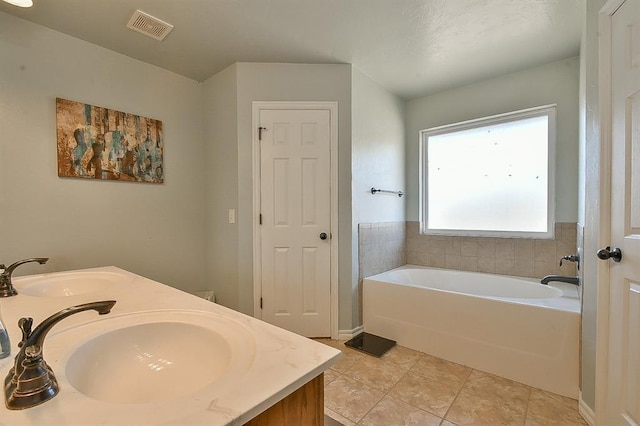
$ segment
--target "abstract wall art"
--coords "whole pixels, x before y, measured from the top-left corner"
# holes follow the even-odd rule
[[[163,153],[164,149],[162,121],[157,120],[78,102],[57,98],[56,105],[58,176],[124,181],[164,183]]]

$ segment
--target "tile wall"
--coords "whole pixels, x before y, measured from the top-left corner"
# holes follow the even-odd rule
[[[562,256],[576,254],[577,230],[577,223],[556,223],[554,240],[509,238],[475,237],[460,237],[425,235],[419,234],[419,222],[359,223],[359,279],[373,275],[407,264],[412,264],[442,268],[538,278],[550,274],[577,275],[575,263],[565,262],[561,268],[558,262]]]
[[[419,234],[419,222],[407,222],[407,263],[412,264],[442,268],[538,278],[551,274],[571,275],[575,276],[577,272],[574,263],[564,262],[561,268],[558,262],[562,256],[576,253],[577,223],[556,223],[554,240],[507,238],[475,237],[459,237],[424,235]]]
[[[407,262],[406,252],[407,230],[406,222],[391,222],[387,223],[375,223],[359,224],[358,228],[359,262],[359,277],[360,281],[365,277],[387,271],[406,264]]]

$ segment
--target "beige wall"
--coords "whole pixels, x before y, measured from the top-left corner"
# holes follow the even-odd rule
[[[46,266],[26,265],[17,271],[17,275],[109,265],[118,266],[184,290],[198,290],[204,286],[203,262],[204,258],[204,179],[202,153],[201,86],[194,81],[0,12],[0,162],[0,264],[34,256],[47,256],[52,259]],[[63,178],[57,176],[55,105],[56,96],[162,120],[165,139],[165,183],[161,185]]]
[[[223,198],[228,206],[220,206],[220,212],[208,214],[207,257],[230,250],[237,259],[234,264],[231,258],[224,268],[225,277],[214,267],[208,269],[207,276],[216,288],[220,288],[229,306],[244,313],[253,314],[253,222],[252,101],[334,101],[338,103],[338,180],[340,253],[339,264],[339,328],[351,329],[352,308],[351,277],[352,266],[348,255],[351,251],[351,178],[351,65],[266,64],[262,63],[238,63],[222,72],[230,74],[225,76],[216,75],[205,82],[206,121],[223,124],[225,129],[224,150],[228,155],[214,155],[214,149],[207,148],[208,167],[222,169],[221,178],[226,176],[228,185]],[[226,213],[235,201],[237,210],[237,225],[227,225]],[[219,139],[214,133],[215,127],[211,126],[204,131],[207,144]],[[221,238],[215,229],[234,228],[226,233],[227,238]],[[218,197],[211,194],[208,205],[216,208]],[[220,95],[229,101],[212,99]],[[210,178],[209,185],[215,184]],[[231,129],[234,125],[236,134]]]
[[[335,65],[238,63],[238,171],[239,225],[240,302],[239,309],[243,312],[253,312],[253,296],[252,221],[252,101],[336,101],[338,105],[338,222],[340,256],[339,261],[339,293],[340,299],[339,328],[349,327],[351,317],[348,288],[352,267],[350,260],[345,254],[351,252],[351,245],[348,237],[351,233],[351,190],[350,186],[351,176],[351,64]]]
[[[237,135],[238,131],[237,120],[237,84],[236,65],[234,64],[209,79],[203,83],[204,103],[203,111],[204,117],[204,169],[206,178],[205,203],[205,237],[206,241],[205,272],[210,289],[215,291],[217,302],[223,305],[236,308],[239,304],[238,281],[239,277],[238,254],[238,223],[232,224],[228,223],[228,213],[230,209],[238,210],[238,152]]]
[[[353,218],[356,225],[360,223],[388,222],[403,221],[405,217],[405,197],[381,194],[372,195],[370,191],[371,187],[405,191],[405,108],[406,102],[390,93],[356,68],[352,70],[352,188]]]
[[[359,278],[365,276],[359,270],[363,257],[359,255],[359,231],[376,235],[389,231],[389,224],[405,220],[405,197],[387,194],[371,195],[370,188],[406,191],[405,182],[405,102],[389,92],[356,68],[352,68],[352,182],[352,263],[352,289],[353,293],[352,322],[354,327],[361,324],[361,299],[362,291]],[[394,257],[388,250],[382,250],[382,254],[387,252],[388,259],[376,263],[385,264]],[[359,228],[359,224],[373,224],[373,228]],[[400,241],[397,237],[393,239],[396,244]]]

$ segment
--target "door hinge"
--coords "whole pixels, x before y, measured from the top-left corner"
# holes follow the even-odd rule
[[[262,132],[268,129],[265,127],[259,126],[261,127],[258,127],[259,136],[258,140],[261,141],[262,139]]]
[[[263,300],[261,296],[260,301],[260,309],[264,308],[263,307]]]
[[[262,214],[259,214],[259,224],[262,225]]]

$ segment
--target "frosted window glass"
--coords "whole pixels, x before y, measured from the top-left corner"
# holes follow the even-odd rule
[[[426,180],[427,211],[426,216],[427,229],[442,230],[548,232],[548,154],[549,116],[540,116],[428,136],[426,142],[427,155]]]

